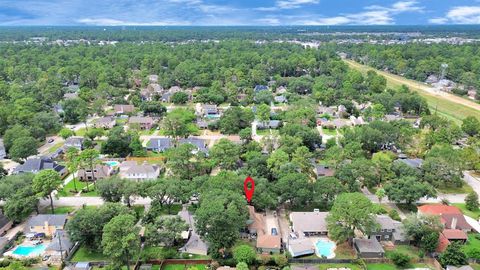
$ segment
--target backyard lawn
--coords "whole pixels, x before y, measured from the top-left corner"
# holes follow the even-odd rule
[[[478,234],[471,233],[469,235],[468,233],[468,238],[467,245],[466,243],[463,247],[465,253],[468,254],[470,250],[479,249],[480,247],[480,240],[475,237]]]
[[[93,251],[81,246],[75,253],[72,259],[73,262],[84,262],[88,261],[92,262],[99,261],[108,261],[109,259],[108,257],[104,255],[100,252]]]
[[[345,263],[347,264],[320,264],[319,266],[319,270],[325,270],[333,268],[348,268],[352,270],[361,270],[363,269],[359,266],[355,264],[351,264]]]
[[[472,211],[466,209],[466,207],[464,203],[454,203],[453,205],[459,208],[463,213],[463,214],[468,216],[477,220],[480,216],[480,210]]]
[[[392,264],[376,263],[374,264],[367,264],[367,270],[396,270],[401,269],[403,268],[399,268]],[[405,269],[419,268],[423,268],[432,269],[431,267],[425,264],[414,264],[406,267]]]
[[[334,129],[322,128],[322,132],[326,135],[335,136],[337,135],[337,133],[336,129]]]
[[[386,257],[387,257],[394,252],[397,252],[405,254],[411,257],[412,258],[418,259],[419,258],[418,253],[419,255],[419,251],[418,248],[412,246],[406,245],[396,245],[394,250],[386,250]]]
[[[335,259],[350,259],[355,258],[355,254],[353,250],[349,244],[348,243],[338,244],[335,250]]]
[[[168,264],[163,267],[163,270],[185,270],[189,268],[193,268],[194,267],[199,270],[204,270],[206,269],[206,265],[200,264],[193,265],[175,264]]]

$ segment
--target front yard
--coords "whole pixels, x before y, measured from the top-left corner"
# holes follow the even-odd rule
[[[455,203],[451,205],[453,205],[457,207],[461,210],[463,214],[477,220],[480,216],[480,210],[472,211],[466,209],[466,205],[463,203]]]
[[[467,194],[473,192],[473,188],[469,185],[466,183],[464,183],[462,187],[455,187],[445,186],[437,188],[437,189],[440,193],[447,194]]]
[[[76,185],[78,192],[83,189],[87,187],[87,182],[85,182],[77,180],[75,182],[72,180],[66,184],[62,189],[58,191],[58,195],[62,197],[66,197],[73,196],[76,194],[75,189],[75,185]],[[93,183],[89,183],[89,192],[83,192],[82,191],[81,196],[91,197],[92,196],[98,196],[98,193],[95,191]]]

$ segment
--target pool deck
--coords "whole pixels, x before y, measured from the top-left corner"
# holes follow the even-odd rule
[[[47,240],[47,241],[44,240],[42,244],[39,244],[44,246],[44,248],[41,253],[37,254],[36,252],[34,255],[24,255],[14,254],[14,251],[19,247],[36,247],[39,245],[35,246],[32,242],[33,241],[26,240],[19,245],[13,247],[7,251],[3,253],[3,256],[8,257],[10,257],[18,259],[23,259],[40,257],[44,255],[47,248],[51,241]]]

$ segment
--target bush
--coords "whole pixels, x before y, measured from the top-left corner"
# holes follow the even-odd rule
[[[401,219],[399,215],[398,211],[397,211],[394,209],[392,210],[388,213],[389,217],[393,219],[394,220],[401,221]]]
[[[256,253],[252,246],[246,245],[240,245],[236,247],[235,247],[233,251],[233,256],[237,263],[241,262],[245,262],[247,265],[251,265],[254,261],[256,257]]]
[[[388,257],[392,260],[395,265],[399,267],[403,267],[407,266],[410,262],[411,258],[407,255],[402,253],[396,252],[393,253]]]
[[[278,254],[280,255],[275,255],[274,258],[275,263],[278,267],[282,268],[286,266],[287,264],[288,266],[288,258],[287,260],[286,256],[282,255]]]
[[[478,196],[476,192],[470,192],[465,199],[466,208],[470,211],[477,211],[479,208],[479,200]]]

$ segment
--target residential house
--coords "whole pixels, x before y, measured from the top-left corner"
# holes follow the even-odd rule
[[[3,139],[0,139],[0,160],[2,160],[6,158],[7,157],[6,152],[5,145],[4,147]]]
[[[13,223],[13,222],[6,217],[3,213],[3,210],[0,209],[0,235],[3,235],[12,227]]]
[[[354,126],[365,125],[366,123],[362,117],[360,115],[358,118],[352,115],[349,119],[350,119],[350,120],[353,125]]]
[[[129,114],[133,113],[135,110],[135,109],[134,105],[122,105],[116,104],[118,105],[114,105],[114,113],[118,115]]]
[[[131,128],[135,126],[137,126],[141,129],[144,130],[148,130],[152,128],[154,124],[154,122],[153,118],[149,117],[143,117],[133,116],[129,118],[128,123]]]
[[[261,121],[257,122],[257,129],[261,130],[262,129],[278,129],[280,126],[281,128],[282,122],[279,120],[270,120],[266,122]]]
[[[336,106],[332,106],[328,107],[320,105],[321,106],[318,106],[316,111],[318,115],[329,114],[327,115],[336,116],[337,114],[337,108]]]
[[[152,101],[154,97],[154,96],[159,95],[163,92],[163,88],[158,84],[149,84],[148,86],[140,91],[140,95],[142,100],[145,101]]]
[[[416,169],[420,169],[423,163],[423,159],[416,158],[412,159],[402,158],[404,159],[398,159],[393,162],[399,162],[403,163],[412,168]]]
[[[106,116],[108,117],[103,117],[96,120],[93,125],[96,128],[110,129],[114,127],[116,123],[115,119],[112,117]]]
[[[74,99],[78,98],[78,93],[74,92],[75,93],[65,93],[63,97],[64,100]]]
[[[64,148],[67,149],[71,148],[75,148],[79,150],[82,150],[83,148],[83,144],[84,138],[82,137],[70,137],[66,139],[64,143]]]
[[[135,161],[123,161],[119,166],[119,176],[124,179],[127,179],[139,182],[141,181],[157,179],[160,174],[160,167],[158,166],[145,163],[140,165]]]
[[[114,171],[112,167],[104,165],[98,164],[96,164],[93,169],[93,171],[89,168],[85,167],[78,170],[77,175],[78,179],[82,181],[90,181],[108,178],[108,177],[112,175]]]
[[[51,159],[45,158],[47,157],[33,157],[35,158],[30,158],[25,161],[24,164],[19,165],[13,170],[13,174],[24,173],[33,173],[35,174],[42,170],[48,169],[52,169],[59,173],[61,177],[65,177],[68,172],[65,166],[59,164]]]
[[[314,212],[290,212],[290,220],[292,223],[292,230],[300,236],[307,236],[305,237],[314,236],[326,235],[328,234],[326,218],[329,212],[312,211]]]
[[[27,224],[27,231],[33,233],[42,233],[49,237],[53,236],[57,230],[64,230],[64,227],[67,221],[67,214],[56,215],[58,214],[40,214],[30,218]]]
[[[8,238],[6,237],[0,237],[0,253],[3,253],[5,251],[6,247],[10,246],[9,244],[10,242]]]
[[[61,261],[69,256],[74,246],[70,240],[68,234],[65,230],[57,229],[50,243],[47,247],[44,254],[50,256],[50,260],[57,262],[61,262]]]
[[[186,252],[192,254],[203,255],[207,255],[208,251],[208,244],[202,240],[198,234],[197,234],[195,226],[194,217],[188,210],[184,205],[182,209],[178,214],[189,226],[190,230],[189,237],[187,242],[179,251]]]
[[[274,98],[274,102],[277,103],[286,103],[288,102],[286,97],[282,95],[278,95],[280,96],[275,96]]]
[[[179,142],[180,144],[184,144],[188,143],[194,145],[197,149],[197,150],[201,152],[208,153],[207,143],[206,140],[200,138],[191,137],[184,139],[180,139]]]
[[[263,91],[267,91],[269,90],[268,86],[262,85],[256,85],[254,88],[254,92],[257,93]]]
[[[216,118],[220,117],[220,112],[216,104],[203,104],[202,106],[201,104],[200,110],[199,112],[200,116],[210,118],[214,117]]]
[[[255,212],[254,206],[248,206],[249,214],[249,219],[247,222],[248,226],[248,230],[252,238],[256,238],[256,248],[258,252],[265,254],[269,254],[280,253],[282,246],[282,241],[280,235],[272,235],[268,230],[265,219],[264,219],[262,214]]]
[[[316,174],[317,178],[320,177],[329,177],[334,175],[335,174],[335,170],[330,168],[328,165],[323,165],[315,163],[314,164],[314,173]]]
[[[152,84],[158,83],[159,76],[157,75],[151,74],[153,75],[149,75],[148,78],[149,83]]]
[[[307,238],[300,238],[296,239],[289,239],[289,242],[287,248],[292,257],[296,257],[310,255],[315,254],[315,249],[313,245],[311,240]]]
[[[285,94],[287,92],[287,88],[284,86],[281,86],[277,87],[275,92],[278,94]]]
[[[453,241],[465,243],[468,238],[467,233],[475,232],[474,228],[468,223],[463,214],[457,207],[447,205],[435,204],[433,205],[425,205],[418,207],[418,215],[432,215],[439,216],[441,222],[444,226],[444,229],[441,233],[439,237],[439,243],[437,247],[437,251],[441,252],[445,250],[448,245]]]
[[[386,255],[384,250],[376,238],[372,238],[370,239],[354,239],[353,242],[354,249],[359,257],[362,258],[382,258]]]
[[[378,228],[377,229],[372,231],[368,234],[368,238],[375,238],[379,241],[394,241],[393,237],[396,227],[394,223],[395,221],[387,215],[377,215],[375,219],[376,219],[376,223],[378,224]]]
[[[392,114],[388,114],[384,116],[384,120],[388,122],[397,121],[402,119],[403,118],[399,115]]]
[[[171,139],[169,138],[152,138],[147,142],[146,149],[149,151],[159,152],[163,152],[172,147],[173,147],[173,144]]]

